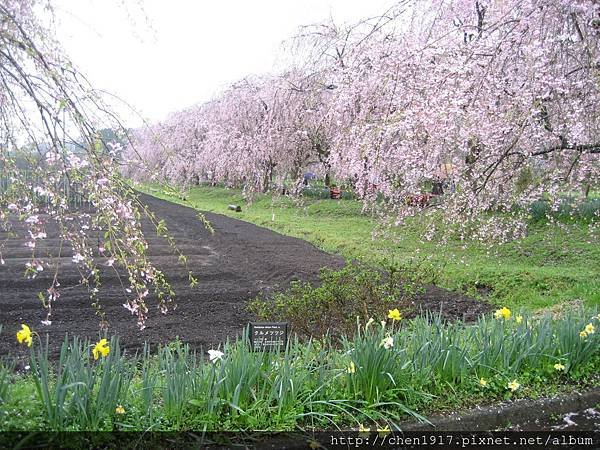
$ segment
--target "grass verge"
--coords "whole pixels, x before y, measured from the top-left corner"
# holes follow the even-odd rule
[[[176,341],[151,355],[147,348],[139,355],[127,357],[120,351],[117,339],[95,345],[75,339],[66,340],[57,363],[48,360],[47,345],[34,336],[28,373],[0,378],[4,395],[0,404],[0,431],[33,430],[70,431],[133,430],[181,430],[214,431],[267,430],[273,431],[378,428],[394,429],[397,423],[407,418],[424,421],[430,413],[517,398],[547,396],[573,389],[597,386],[600,363],[600,319],[597,310],[582,309],[554,318],[549,314],[540,317],[513,313],[503,308],[494,317],[483,316],[473,325],[443,322],[437,315],[397,321],[397,312],[390,311],[383,324],[379,319],[357,324],[353,338],[327,339],[305,343],[293,339],[282,353],[253,352],[243,338],[225,345],[221,352],[209,351],[210,359],[192,352],[187,345]],[[104,351],[95,354],[99,345]]]
[[[269,228],[280,233],[304,239],[326,251],[339,254],[348,259],[357,259],[376,264],[392,260],[404,265],[426,261],[437,269],[439,286],[478,297],[485,296],[488,301],[499,306],[545,308],[564,302],[581,302],[588,306],[600,306],[600,236],[590,233],[586,223],[576,221],[557,225],[538,223],[532,226],[529,235],[521,240],[493,246],[479,242],[450,239],[442,244],[422,239],[426,227],[416,217],[403,226],[394,228],[381,228],[377,219],[363,212],[361,203],[353,199],[337,200],[308,198],[298,201],[283,197],[259,196],[250,204],[245,204],[241,191],[215,187],[195,187],[185,193],[185,200],[154,185],[136,185],[137,189],[155,196],[201,210],[222,214]],[[242,212],[228,211],[228,204],[243,205]]]

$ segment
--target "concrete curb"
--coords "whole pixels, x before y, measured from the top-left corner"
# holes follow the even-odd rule
[[[488,431],[506,427],[511,425],[545,419],[555,414],[560,415],[593,407],[600,403],[600,388],[594,388],[583,392],[576,392],[572,394],[556,396],[551,398],[529,399],[522,399],[511,402],[506,402],[485,407],[479,407],[463,412],[428,417],[433,425],[411,422],[405,422],[398,424],[403,431]]]
[[[580,392],[576,392],[566,395],[561,395],[550,398],[524,399],[509,402],[497,403],[490,406],[474,408],[463,412],[432,416],[428,417],[433,426],[412,421],[408,421],[397,424],[402,432],[475,432],[486,432],[505,428],[509,425],[535,421],[537,419],[544,420],[555,414],[559,415],[594,407],[600,402],[600,387]],[[310,436],[299,433],[284,434],[264,440],[253,448],[263,450],[296,450],[309,448],[308,443]],[[318,448],[353,448],[353,446],[327,446]],[[349,436],[355,436],[357,431],[341,431]],[[382,444],[380,448],[400,448],[387,446]],[[442,448],[451,448],[444,445]],[[359,448],[367,448],[366,445]]]

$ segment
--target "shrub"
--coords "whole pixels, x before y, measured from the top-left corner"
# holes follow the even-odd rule
[[[162,397],[165,414],[178,424],[181,420],[186,405],[187,407],[188,400],[196,394],[196,381],[199,363],[196,353],[191,353],[188,345],[183,345],[180,341],[176,341],[170,345],[161,347],[158,349],[158,360],[161,377],[163,381],[162,388]],[[150,380],[146,380],[146,385],[153,382]]]
[[[399,308],[405,312],[409,311],[411,301],[417,293],[421,292],[423,284],[433,278],[434,274],[429,266],[404,266],[392,263],[386,263],[383,271],[353,263],[340,270],[322,269],[319,284],[316,288],[307,282],[292,282],[290,288],[267,299],[257,298],[249,302],[249,310],[263,320],[284,320],[289,322],[295,332],[303,336],[321,337],[329,333],[352,335],[355,331],[356,317],[360,316],[365,322],[371,317],[384,317],[388,309]]]
[[[585,222],[591,222],[600,218],[600,199],[596,198],[589,198],[575,205],[575,199],[572,197],[564,197],[561,202],[556,211],[553,211],[550,204],[547,200],[538,200],[532,203],[529,208],[531,219],[535,222],[545,222],[550,217],[563,221],[577,220],[581,220]]]
[[[3,361],[0,361],[0,410],[2,405],[6,403],[9,397],[10,389],[9,389],[12,382],[12,372],[14,369],[14,364],[7,363]]]

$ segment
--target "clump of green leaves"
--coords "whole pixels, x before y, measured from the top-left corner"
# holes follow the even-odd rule
[[[432,281],[435,277],[435,272],[431,267],[424,264],[410,266],[386,262],[381,269],[371,267],[356,263],[349,264],[340,270],[322,269],[319,282],[316,287],[307,282],[292,282],[290,288],[269,298],[257,298],[249,303],[249,310],[263,320],[284,320],[289,322],[296,333],[303,336],[321,337],[329,333],[352,335],[355,329],[357,315],[366,322],[370,317],[384,317],[389,309],[400,308],[405,314],[411,310],[410,305],[415,296],[422,292],[424,284]]]
[[[0,422],[0,430],[40,429],[45,430],[183,430],[214,431],[322,429],[394,426],[409,417],[422,421],[433,411],[523,396],[553,395],[560,389],[569,389],[575,384],[595,384],[600,362],[600,317],[597,310],[573,309],[560,316],[532,316],[523,311],[515,312],[503,307],[493,317],[485,316],[472,325],[445,321],[438,315],[427,315],[408,320],[395,310],[367,321],[354,321],[354,334],[334,340],[330,337],[305,342],[293,337],[281,352],[253,352],[246,337],[229,342],[207,359],[179,341],[161,347],[152,355],[147,346],[139,357],[128,359],[121,356],[116,339],[112,339],[95,360],[91,345],[76,338],[65,340],[58,362],[49,360],[46,346],[36,341],[32,347],[31,374],[22,376],[13,375],[4,381],[10,394],[7,404],[0,403],[0,410],[10,421]]]
[[[71,342],[67,337],[62,345],[56,370],[52,370],[48,355],[48,342],[31,351],[31,369],[37,393],[45,412],[48,425],[52,430],[97,430],[105,428],[115,416],[117,407],[124,400],[131,378],[131,372],[128,362],[121,353],[117,339],[113,337],[110,341],[110,351],[105,356],[94,360],[91,355],[91,344],[87,341],[81,341],[75,337]]]
[[[11,383],[12,379],[11,373],[13,368],[13,364],[7,363],[0,359],[0,407],[5,404],[8,398],[9,392],[9,387]],[[0,334],[2,331],[2,325],[0,325]]]
[[[529,208],[530,219],[534,222],[546,222],[551,218],[563,222],[574,222],[579,221],[585,223],[590,223],[596,221],[600,216],[600,198],[586,198],[585,200],[577,202],[576,198],[572,196],[564,196],[557,208],[553,208],[550,202],[546,199],[542,199],[532,202]]]

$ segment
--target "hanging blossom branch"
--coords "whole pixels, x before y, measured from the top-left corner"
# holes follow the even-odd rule
[[[63,54],[50,29],[42,25],[35,12],[43,4],[35,0],[7,0],[0,7],[0,177],[6,182],[0,192],[0,229],[15,232],[23,231],[27,236],[24,244],[31,252],[26,265],[26,275],[33,279],[46,268],[54,266],[54,275],[46,292],[39,295],[47,312],[45,324],[51,324],[52,308],[61,294],[60,269],[69,248],[72,263],[76,265],[102,327],[108,326],[100,301],[101,283],[99,261],[116,271],[127,294],[126,308],[137,317],[137,324],[143,329],[148,312],[149,299],[155,298],[159,309],[166,312],[175,295],[164,275],[149,259],[146,253],[148,245],[141,228],[141,220],[149,220],[158,232],[177,250],[163,223],[138,201],[135,193],[120,173],[122,146],[120,142],[129,139],[128,131],[104,103],[99,95]],[[54,256],[44,244],[51,230],[59,239],[59,251]],[[90,204],[89,210],[83,212],[72,204],[74,195]],[[100,130],[101,126],[117,131],[111,143]],[[2,253],[5,242],[0,242],[0,264],[5,264]],[[190,272],[190,283],[196,283]],[[185,257],[180,254],[180,259],[185,265]]]

